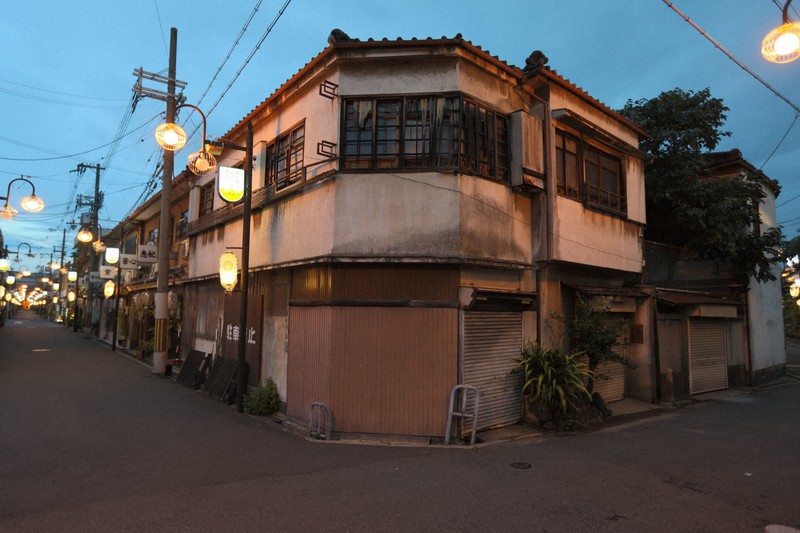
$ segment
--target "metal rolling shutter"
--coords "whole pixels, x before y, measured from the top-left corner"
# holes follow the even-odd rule
[[[724,320],[718,319],[705,319],[695,318],[690,320],[690,338],[691,394],[698,394],[727,388],[727,373]]]
[[[599,364],[596,373],[601,376],[595,379],[593,390],[601,395],[605,402],[611,402],[621,400],[625,397],[625,367],[621,363],[611,362]]]
[[[605,402],[610,402],[622,400],[625,396],[625,367],[621,363],[611,362],[599,364],[597,368],[597,373],[603,376],[595,380],[593,391],[597,392],[601,395]],[[622,336],[618,339],[620,343],[611,350],[621,356],[625,356],[626,346],[627,340],[624,332]],[[607,320],[607,325],[617,325],[621,319],[626,317],[620,314],[615,314]]]
[[[522,342],[522,314],[517,312],[497,312],[465,311],[463,327],[463,383],[475,386],[481,395],[477,430],[480,430],[514,424],[520,420],[522,408],[520,375],[509,373],[516,368]],[[465,422],[465,431],[471,431],[472,424]]]

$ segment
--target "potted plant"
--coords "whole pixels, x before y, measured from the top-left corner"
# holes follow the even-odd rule
[[[581,360],[582,352],[567,354],[558,348],[545,348],[536,342],[528,341],[522,347],[518,368],[522,374],[523,382],[522,391],[526,417],[526,421],[548,428],[564,427],[581,412],[591,399],[591,395],[587,389],[586,382],[595,376]]]

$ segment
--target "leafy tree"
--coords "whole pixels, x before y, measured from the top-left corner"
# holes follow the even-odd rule
[[[778,261],[781,235],[777,228],[759,232],[760,218],[757,207],[764,197],[761,185],[766,178],[761,174],[735,180],[711,179],[709,154],[729,132],[721,130],[728,110],[720,99],[712,97],[708,88],[695,92],[676,88],[651,99],[629,100],[620,112],[648,132],[649,137],[641,141],[640,148],[650,157],[645,170],[646,181],[647,219],[646,239],[680,246],[693,257],[729,262],[743,284],[751,276],[761,282],[775,279],[770,267]]]

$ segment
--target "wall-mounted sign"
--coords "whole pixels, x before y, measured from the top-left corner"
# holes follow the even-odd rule
[[[218,194],[223,200],[229,203],[233,203],[242,199],[244,194],[244,169],[219,166],[218,182]]]
[[[120,268],[125,269],[138,269],[138,256],[135,254],[120,254],[119,263]]]
[[[137,251],[138,263],[141,264],[153,264],[157,262],[157,245],[138,245]]]
[[[114,279],[117,274],[117,268],[112,266],[100,266],[99,277],[101,279]]]

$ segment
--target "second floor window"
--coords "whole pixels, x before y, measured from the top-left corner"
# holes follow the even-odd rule
[[[626,215],[626,192],[621,159],[586,143],[577,137],[557,129],[555,138],[556,158],[556,186],[559,194],[585,202],[588,206],[622,215]]]
[[[266,161],[267,169],[267,185],[274,185],[277,191],[301,180],[303,173],[304,145],[304,125],[300,125],[278,139],[267,147]]]
[[[508,176],[508,126],[506,117],[459,95],[449,96],[407,96],[403,97],[351,99],[345,102],[343,132],[344,142],[343,155],[344,167],[350,169],[455,169],[493,179],[506,180]]]
[[[201,217],[212,212],[213,210],[213,203],[215,192],[215,181],[213,180],[200,187],[199,195],[199,207],[198,216]]]

